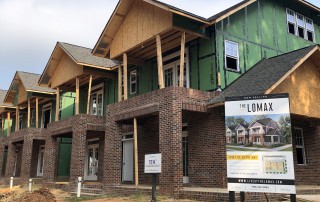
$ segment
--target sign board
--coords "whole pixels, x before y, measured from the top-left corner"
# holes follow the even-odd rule
[[[228,97],[225,101],[226,138],[227,158],[227,167],[228,191],[253,192],[281,193],[290,194],[296,194],[295,185],[294,168],[292,146],[292,139],[289,100],[288,94],[277,94],[275,95],[264,95],[237,97]]]
[[[149,154],[145,155],[145,160],[144,173],[157,174],[161,173],[162,156],[161,153],[157,153],[159,154]]]

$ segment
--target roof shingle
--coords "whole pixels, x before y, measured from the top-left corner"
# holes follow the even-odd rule
[[[56,90],[47,87],[43,87],[38,85],[38,81],[41,75],[37,74],[24,72],[20,71],[18,71],[17,74],[21,80],[21,81],[23,85],[27,91],[35,91],[43,93],[54,93],[55,91]]]

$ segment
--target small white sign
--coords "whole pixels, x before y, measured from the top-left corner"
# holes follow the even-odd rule
[[[161,153],[157,153],[159,154],[149,154],[145,155],[145,162],[144,173],[149,173],[154,174],[161,173],[161,169],[162,157]]]

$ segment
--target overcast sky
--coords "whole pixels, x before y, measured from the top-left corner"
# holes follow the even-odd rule
[[[57,41],[65,42],[90,48],[93,48],[116,5],[119,0],[0,0],[0,89],[7,90],[16,71],[26,71],[41,74],[47,63]],[[162,0],[165,2],[180,8],[204,17],[208,17],[233,5],[242,0]],[[320,8],[320,0],[309,0],[309,1]]]

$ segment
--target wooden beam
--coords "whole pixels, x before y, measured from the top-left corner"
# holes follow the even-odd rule
[[[122,70],[120,65],[118,68],[118,102],[122,101]]]
[[[28,106],[27,119],[27,128],[30,128],[30,118],[31,114],[30,105],[30,98],[28,98]]]
[[[80,88],[79,81],[79,77],[76,77],[76,93],[75,108],[75,113],[76,115],[79,114],[79,86]]]
[[[84,67],[83,69],[83,73],[85,74],[89,74],[97,76],[104,77],[102,78],[114,79],[114,77],[115,77],[113,73],[110,72],[112,71],[100,69],[88,67]]]
[[[10,116],[10,112],[7,112],[7,136],[9,137],[11,132],[10,119],[11,119]]]
[[[90,112],[90,106],[91,92],[92,80],[92,76],[90,73],[89,84],[88,90],[87,103],[87,114],[91,113]]]
[[[185,55],[184,57],[185,53],[185,39],[186,35],[185,32],[183,32],[181,38],[181,44],[180,59],[180,73],[179,86],[182,87],[184,86],[184,63],[185,61],[184,62]]]
[[[139,176],[138,171],[139,173],[138,166],[138,143],[137,134],[138,136],[137,131],[138,133],[137,128],[137,119],[135,116],[134,121],[134,154],[135,170],[135,187],[138,188],[139,184]]]
[[[127,55],[125,52],[123,55],[123,78],[124,82],[123,80],[124,90],[124,100],[127,100],[128,98],[128,79],[127,77],[128,73],[127,69],[128,71],[128,60]]]
[[[2,113],[2,127],[1,125],[2,129],[1,128],[2,132],[2,135],[4,135],[4,124],[5,120],[4,117],[4,113]]]
[[[39,122],[38,118],[39,119],[38,113],[39,115],[39,99],[40,98],[36,97],[36,128],[38,128]]]
[[[135,65],[142,66],[145,64],[144,60],[142,60],[134,58],[128,57],[128,63],[131,64]]]
[[[59,87],[57,87],[56,92],[56,102],[55,117],[55,121],[59,121],[59,117],[60,103],[60,91]]]
[[[16,120],[15,131],[18,131],[19,129],[18,125],[19,125],[18,121],[19,123],[18,110],[18,106],[16,106]]]
[[[158,73],[158,84],[160,89],[164,88],[163,73],[163,66],[162,55],[161,44],[161,40],[160,35],[156,35],[157,54]]]

